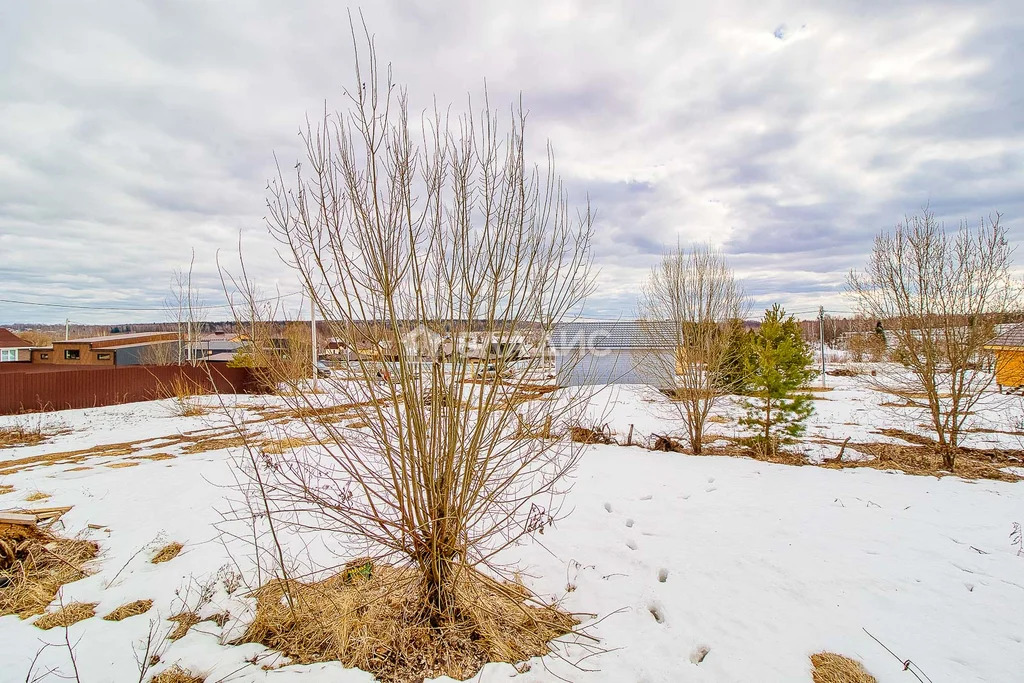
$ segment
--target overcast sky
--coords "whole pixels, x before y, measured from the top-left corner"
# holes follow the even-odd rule
[[[708,240],[724,249],[759,307],[778,300],[794,312],[851,309],[841,290],[846,271],[863,265],[874,234],[927,205],[953,224],[1001,210],[1015,242],[1024,226],[1024,17],[1019,0],[976,2],[863,0],[794,3],[765,0],[712,2],[374,2],[363,8],[381,59],[392,63],[396,81],[408,85],[413,110],[429,106],[431,96],[460,105],[486,81],[492,102],[507,102],[522,93],[534,141],[550,139],[572,198],[589,196],[597,212],[595,256],[602,277],[586,313],[600,318],[632,315],[639,285],[667,245]],[[195,247],[197,278],[207,302],[224,302],[214,256],[234,260],[240,234],[248,266],[267,287],[292,293],[297,282],[278,260],[263,223],[266,180],[273,174],[273,155],[290,164],[299,157],[297,131],[306,114],[343,106],[341,88],[351,81],[352,56],[345,6],[336,2],[181,2],[83,3],[0,0],[0,298],[86,307],[161,308],[174,270],[186,265]],[[165,319],[160,311],[49,308],[0,302],[0,322],[127,322]]]

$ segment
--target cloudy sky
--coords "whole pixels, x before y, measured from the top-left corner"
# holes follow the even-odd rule
[[[429,106],[431,96],[460,105],[486,81],[492,102],[508,102],[522,94],[534,140],[551,139],[569,193],[597,208],[595,259],[601,270],[600,289],[588,303],[589,315],[615,317],[633,312],[640,282],[667,245],[708,240],[725,250],[758,306],[781,300],[792,312],[851,309],[841,290],[846,271],[863,264],[874,234],[927,204],[949,222],[1001,211],[1015,241],[1024,227],[1024,18],[1018,0],[971,2],[860,0],[797,3],[756,0],[715,2],[384,2],[376,0],[363,9],[381,58],[392,63],[396,80],[408,85],[413,109]],[[299,157],[297,131],[306,114],[342,106],[341,89],[351,81],[352,56],[345,5],[335,2],[0,2],[0,299],[79,307],[66,309],[0,301],[0,322],[126,322],[164,319],[162,308],[174,268],[185,266],[194,247],[197,279],[208,303],[224,302],[214,255],[236,260],[240,235],[248,266],[267,288],[292,293],[297,282],[279,262],[263,223],[266,180],[273,175],[273,154],[290,163]]]

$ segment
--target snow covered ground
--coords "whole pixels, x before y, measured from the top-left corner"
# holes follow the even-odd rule
[[[565,506],[573,512],[530,544],[511,550],[504,559],[521,564],[527,583],[543,596],[561,598],[567,610],[594,615],[587,630],[607,650],[573,668],[552,655],[533,662],[525,674],[504,663],[485,666],[480,681],[622,681],[810,681],[809,654],[826,649],[858,659],[882,682],[915,680],[864,629],[938,681],[1024,681],[1024,559],[1008,541],[1013,522],[1024,522],[1024,483],[921,477],[870,469],[835,470],[785,466],[732,457],[697,457],[616,446],[590,446]],[[205,599],[199,616],[230,612],[228,623],[201,622],[180,640],[166,643],[158,671],[175,663],[207,674],[207,681],[372,681],[370,675],[331,664],[263,670],[276,659],[261,646],[223,644],[243,628],[249,603],[239,590],[227,594],[233,568],[248,566],[246,543],[221,535],[222,517],[237,496],[229,448],[190,453],[160,437],[225,426],[223,416],[172,417],[166,401],[50,414],[72,431],[38,446],[0,450],[0,469],[18,458],[146,439],[131,454],[87,456],[75,463],[37,465],[0,476],[14,491],[0,495],[0,508],[19,507],[34,490],[52,495],[39,505],[72,505],[63,519],[64,533],[94,539],[102,548],[89,577],[63,587],[62,602],[99,602],[95,616],[69,627],[81,681],[137,681],[136,652],[154,620],[162,633],[171,625],[162,620]],[[814,458],[829,457],[833,447],[815,439],[887,441],[877,430],[884,426],[926,435],[915,410],[879,406],[886,399],[853,378],[829,378],[806,440]],[[0,617],[0,683],[24,681],[35,654],[46,643],[36,668],[71,672],[63,630],[39,631],[28,618]],[[672,407],[659,393],[626,386],[597,396],[591,414],[623,436],[632,423],[638,440],[652,433],[682,432]],[[1019,400],[992,395],[975,415],[977,426],[1001,433],[972,432],[969,445],[1022,448],[1014,426],[1021,414]],[[155,600],[151,612],[114,623],[100,618],[121,604],[140,599]],[[722,435],[738,435],[739,406],[727,404],[714,428]],[[151,564],[151,554],[170,540],[184,543],[182,554],[167,563]],[[571,645],[561,651],[569,660],[585,654]],[[242,406],[265,400],[239,396],[230,400]],[[156,452],[178,457],[145,460]],[[25,418],[3,417],[0,425]]]

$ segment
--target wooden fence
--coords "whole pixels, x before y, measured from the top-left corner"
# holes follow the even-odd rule
[[[168,397],[176,384],[183,384],[205,393],[248,393],[255,390],[257,385],[249,368],[229,368],[219,364],[193,366],[130,366],[112,367],[98,366],[66,369],[60,366],[14,363],[2,363],[0,369],[0,414],[69,409],[113,405]]]

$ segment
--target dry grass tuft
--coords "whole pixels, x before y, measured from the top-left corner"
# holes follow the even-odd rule
[[[120,621],[126,618],[143,614],[149,610],[152,606],[153,600],[137,600],[118,607],[107,615],[103,617],[104,620],[111,621]]]
[[[828,652],[823,652],[811,655],[813,683],[877,683],[876,679],[866,671],[859,662],[844,656]]]
[[[137,466],[141,463],[134,461],[121,461],[110,463],[105,464],[105,467],[112,468],[124,468]]]
[[[287,436],[279,439],[268,439],[260,443],[260,449],[265,453],[273,455],[280,455],[299,447],[313,445],[319,443],[314,437],[307,437],[303,438]]]
[[[205,683],[205,676],[201,676],[188,671],[176,664],[168,669],[154,676],[150,679],[150,683]]]
[[[949,472],[943,464],[942,449],[925,437],[916,436],[924,445],[877,443],[849,443],[848,448],[870,455],[871,459],[837,462],[833,459],[825,461],[821,466],[834,469],[864,467],[887,470],[898,470],[908,474],[939,477],[953,475],[968,479],[988,479],[1013,482],[1023,478],[1002,469],[1020,465],[1024,458],[1024,452],[1017,450],[984,450],[964,448],[957,449],[953,473]],[[882,430],[893,437],[893,430]]]
[[[182,543],[172,542],[163,547],[155,554],[151,560],[151,563],[157,564],[169,561],[173,559],[179,554],[183,547]]]
[[[46,493],[39,491],[34,491],[28,495],[25,499],[26,502],[34,502],[38,501],[45,500],[51,497],[51,494]]]
[[[193,454],[222,449],[243,447],[251,436],[249,433],[244,435],[238,434],[231,436],[214,437],[200,438],[188,443],[182,448],[182,452],[188,454]]]
[[[168,621],[176,622],[177,626],[173,632],[169,635],[169,639],[173,641],[182,638],[187,634],[191,627],[201,622],[201,620],[196,612],[183,612],[168,618]]]
[[[75,602],[67,605],[55,612],[44,614],[33,622],[34,626],[44,630],[48,630],[57,627],[67,627],[82,620],[94,617],[97,603],[87,603]]]
[[[46,424],[41,420],[32,421],[25,419],[10,425],[0,426],[0,449],[37,445],[46,441],[53,436],[71,433],[70,428],[63,424]]]
[[[708,422],[719,424],[726,424],[732,422],[732,419],[726,416],[720,415],[712,415],[707,418]]]
[[[0,616],[15,614],[22,618],[41,613],[53,600],[61,586],[84,578],[87,574],[82,565],[97,554],[99,546],[89,541],[60,538],[29,526],[0,524],[0,607]]]
[[[143,460],[158,461],[172,459],[174,459],[178,456],[168,453],[155,453],[153,454],[134,456],[130,456],[130,459],[135,460]]]
[[[15,489],[14,485],[0,484],[0,495],[2,495],[13,492]]]
[[[572,617],[551,606],[534,602],[523,585],[498,582],[470,569],[463,569],[455,585],[461,618],[443,625],[432,625],[424,614],[416,570],[370,565],[369,571],[364,564],[316,583],[276,580],[256,590],[257,612],[241,642],[258,642],[282,652],[299,664],[337,660],[347,667],[357,667],[370,672],[386,683],[409,683],[443,675],[466,681],[489,661],[517,662],[549,652],[548,642],[571,631],[576,623]],[[286,591],[291,597],[291,608],[286,597]]]

